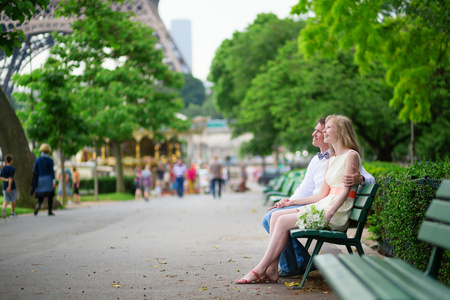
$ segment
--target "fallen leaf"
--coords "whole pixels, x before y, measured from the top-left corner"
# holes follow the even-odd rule
[[[207,287],[203,287],[198,290],[201,291],[207,290]]]
[[[147,259],[148,262],[152,260],[151,259]]]
[[[297,286],[301,285],[297,282],[292,282],[288,283],[290,282],[285,282],[284,284],[289,287]]]
[[[32,270],[31,272],[36,272],[36,270]]]
[[[162,267],[159,265],[156,265],[152,267],[157,268]]]
[[[255,209],[252,209],[253,214],[254,213],[257,213],[257,209],[253,208]]]
[[[220,247],[216,245],[217,246],[214,246],[212,247],[218,249]]]
[[[116,288],[120,288],[121,286],[118,284],[112,284],[112,287]]]

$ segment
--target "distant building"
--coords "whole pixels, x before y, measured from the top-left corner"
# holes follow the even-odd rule
[[[192,42],[191,25],[191,21],[186,19],[179,19],[171,21],[171,30],[170,28],[171,35],[178,47],[181,52],[186,64],[187,64],[192,72]]]

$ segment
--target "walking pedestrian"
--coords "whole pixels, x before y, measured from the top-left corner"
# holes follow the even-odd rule
[[[41,153],[34,164],[33,175],[31,186],[31,195],[35,194],[36,199],[37,198],[38,202],[35,209],[34,214],[36,216],[43,203],[44,197],[48,199],[48,216],[55,216],[52,212],[53,199],[55,194],[55,189],[56,183],[54,169],[54,164],[52,158],[50,157],[51,149],[48,144],[42,144],[40,148]]]
[[[223,167],[221,163],[218,160],[218,156],[214,154],[214,160],[212,164],[210,165],[211,183],[211,192],[214,199],[216,196],[216,183],[218,186],[218,197],[221,198],[222,180],[222,171]]]
[[[191,164],[188,170],[187,169],[187,174],[188,182],[189,192],[190,194],[194,194],[194,185],[196,177],[196,171],[195,164]]]
[[[178,158],[177,164],[174,165],[173,170],[176,180],[176,188],[178,197],[182,198],[183,197],[184,189],[184,182],[186,175],[187,168],[185,164],[183,164],[182,160]]]
[[[76,167],[75,166],[72,168],[73,172],[73,181],[72,185],[73,191],[73,195],[75,204],[80,204],[81,200],[80,199],[79,189],[80,185],[80,175]]]
[[[6,219],[6,210],[8,203],[11,203],[11,218],[16,217],[15,210],[15,205],[17,192],[16,185],[14,179],[15,171],[15,167],[12,166],[13,162],[13,157],[8,153],[5,157],[6,162],[6,166],[3,167],[0,172],[0,178],[3,182],[3,186],[2,190],[3,190],[4,199],[2,211],[2,217]]]
[[[150,168],[150,164],[147,163],[145,166],[145,169],[142,171],[140,179],[140,186],[144,192],[144,199],[145,201],[149,201],[150,191],[151,193],[152,181],[152,174]]]

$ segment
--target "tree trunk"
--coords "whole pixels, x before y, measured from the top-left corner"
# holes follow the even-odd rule
[[[94,156],[93,154],[94,160],[94,168],[93,172],[94,182],[94,200],[97,201],[98,201],[98,178],[97,165],[98,167],[97,158],[97,149],[98,151],[97,143],[98,142],[94,141]]]
[[[65,166],[64,168],[65,160],[64,153],[62,149],[62,138],[59,117],[57,117],[58,134],[58,138],[60,151],[60,158],[61,170],[60,172],[61,176],[59,184],[61,184],[61,189],[62,205],[64,205],[67,203],[66,200],[66,182],[65,177],[66,179],[65,172]]]
[[[414,162],[414,145],[415,141],[414,136],[414,124],[412,120],[410,124],[411,126],[411,134],[410,151],[411,158],[410,161],[410,165],[412,166]]]
[[[13,165],[16,169],[14,181],[15,180],[18,192],[17,197],[17,205],[23,207],[34,208],[36,203],[35,199],[30,194],[30,186],[35,158],[30,151],[25,133],[22,126],[6,96],[0,87],[0,149],[1,147],[3,157],[7,154],[11,154],[13,157]]]
[[[111,140],[113,154],[115,158],[116,162],[116,192],[121,192],[121,193],[125,192],[124,182],[123,171],[121,156],[120,142],[116,140]]]

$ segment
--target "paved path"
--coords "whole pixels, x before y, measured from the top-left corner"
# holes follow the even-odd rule
[[[261,299],[287,299],[299,294],[304,299],[337,299],[317,272],[312,273],[304,291],[292,290],[282,283],[300,281],[291,279],[279,284],[235,285],[234,280],[250,270],[261,258],[268,242],[267,235],[261,226],[261,218],[268,209],[262,206],[261,186],[251,185],[251,191],[243,194],[226,192],[220,200],[214,200],[208,195],[188,195],[181,199],[170,196],[152,198],[150,202],[138,201],[119,202],[73,208],[55,212],[56,217],[49,217],[44,210],[37,215],[21,215],[16,219],[0,220],[0,279],[2,284],[0,299],[249,299],[256,296]],[[327,245],[322,252],[339,253],[338,248]]]

